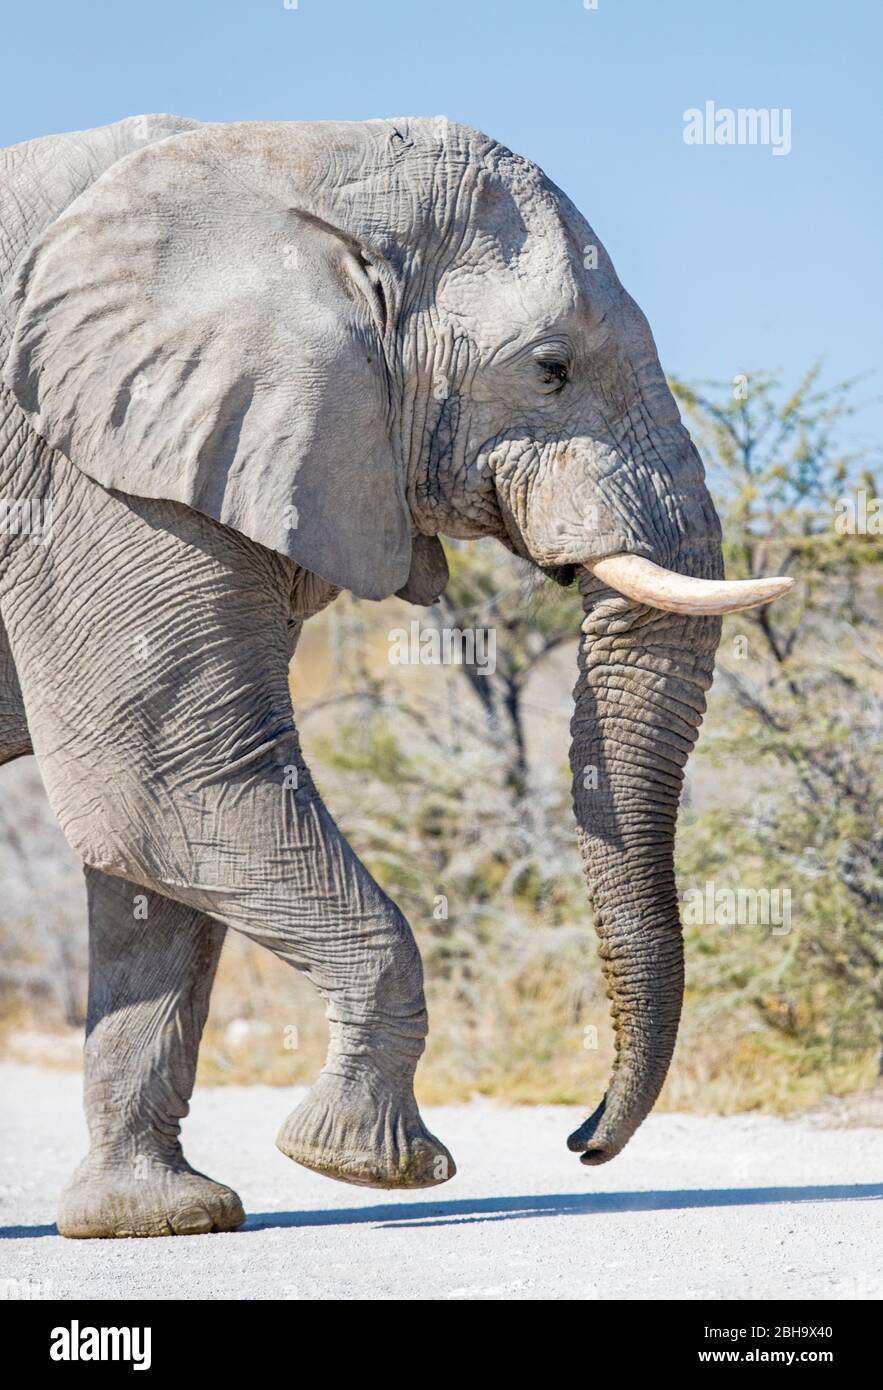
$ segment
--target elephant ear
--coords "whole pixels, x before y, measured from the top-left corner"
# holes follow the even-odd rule
[[[182,502],[363,598],[384,598],[407,582],[412,532],[391,433],[391,395],[383,346],[386,306],[379,263],[350,233],[315,215],[298,193],[317,172],[297,164],[296,126],[201,127],[130,154],[113,165],[43,231],[19,267],[4,305],[14,330],[3,377],[39,434],[99,484],[131,495]]]

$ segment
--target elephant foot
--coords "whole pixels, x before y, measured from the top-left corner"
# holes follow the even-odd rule
[[[150,1237],[198,1234],[234,1230],[244,1222],[246,1216],[236,1192],[191,1169],[183,1159],[171,1166],[154,1159],[105,1166],[88,1157],[79,1167],[61,1197],[57,1226],[61,1235],[76,1238]]]
[[[323,1073],[305,1098],[284,1123],[276,1139],[277,1147],[291,1159],[314,1171],[350,1184],[382,1188],[421,1188],[437,1185],[453,1177],[457,1169],[447,1148],[424,1127],[410,1087],[391,1089],[381,1078],[367,1073],[357,1076]]]

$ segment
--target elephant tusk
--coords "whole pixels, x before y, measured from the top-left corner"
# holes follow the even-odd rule
[[[664,611],[695,615],[720,615],[766,604],[793,589],[794,580],[787,577],[774,577],[732,581],[699,579],[676,573],[659,566],[647,559],[633,554],[618,554],[590,563],[584,566],[606,585],[633,600]]]

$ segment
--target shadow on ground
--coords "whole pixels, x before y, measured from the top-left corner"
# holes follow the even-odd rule
[[[865,1184],[592,1193],[576,1193],[379,1204],[365,1207],[257,1213],[250,1214],[242,1231],[246,1234],[276,1228],[374,1224],[396,1228],[556,1216],[586,1216],[616,1213],[698,1209],[853,1200],[883,1199],[883,1183]],[[58,1235],[55,1225],[0,1227],[0,1239],[19,1239]]]
[[[883,1199],[883,1183],[869,1184],[785,1187],[558,1194],[417,1202],[398,1205],[390,1203],[358,1208],[251,1214],[246,1223],[245,1232],[288,1226],[296,1227],[375,1223],[399,1228],[413,1225],[428,1226],[480,1221],[557,1216],[571,1216],[640,1211],[658,1211],[826,1201]]]

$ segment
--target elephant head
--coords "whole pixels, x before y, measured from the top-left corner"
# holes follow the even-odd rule
[[[702,716],[723,612],[766,601],[789,587],[787,581],[724,582],[719,528],[700,462],[661,371],[650,330],[587,222],[537,167],[480,134],[443,120],[417,119],[360,123],[206,125],[167,134],[118,158],[36,237],[10,281],[5,304],[9,335],[4,380],[43,438],[108,490],[184,503],[355,595],[378,600],[396,591],[425,604],[437,597],[447,574],[437,536],[493,537],[562,583],[578,578],[585,613],[572,730],[575,809],[616,1029],[617,1058],[607,1098],[568,1142],[590,1164],[614,1157],[655,1102],[671,1058],[682,1001],[683,954],[673,867],[673,841],[683,770]]]

